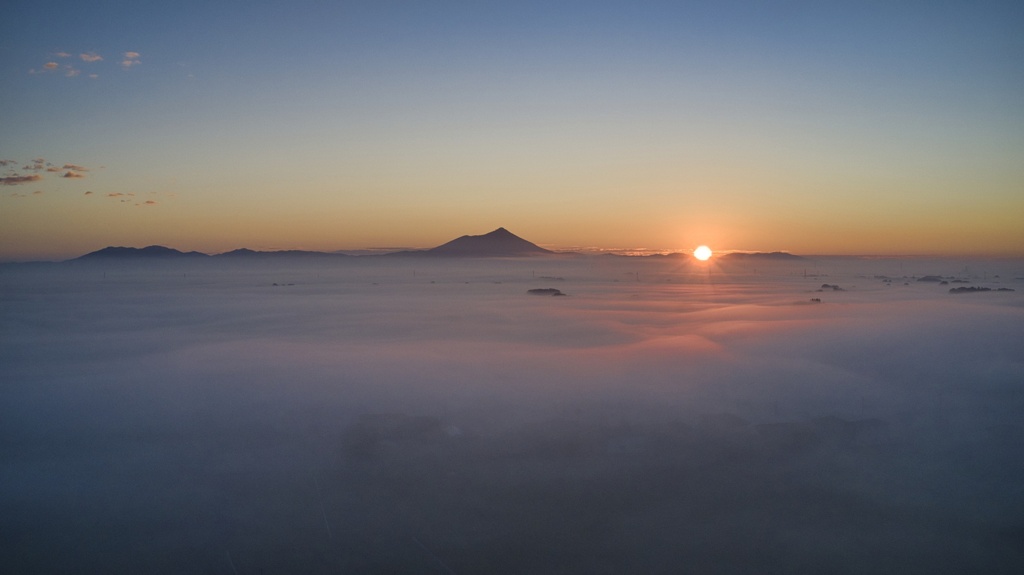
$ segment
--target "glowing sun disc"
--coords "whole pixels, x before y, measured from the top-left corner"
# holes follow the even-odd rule
[[[694,257],[701,261],[707,261],[712,255],[712,250],[708,246],[704,245],[699,245],[693,252]]]

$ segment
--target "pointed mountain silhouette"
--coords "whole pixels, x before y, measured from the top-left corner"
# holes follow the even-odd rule
[[[394,252],[386,255],[401,256],[430,256],[453,257],[510,257],[554,254],[555,252],[542,248],[531,242],[519,237],[502,227],[483,235],[465,235],[444,244],[427,250]]]
[[[431,253],[441,255],[476,256],[516,256],[542,254],[551,254],[552,252],[515,235],[502,227],[491,232],[477,236],[465,235],[427,251]]]

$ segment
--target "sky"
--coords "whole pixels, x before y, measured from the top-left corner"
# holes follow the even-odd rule
[[[1024,255],[1024,7],[1018,2],[281,2],[12,2],[3,10],[8,29],[0,43],[0,261],[70,258],[110,245],[170,247],[214,253],[240,248],[337,250],[376,247],[427,247],[501,227],[548,248],[688,250],[704,243],[718,250],[788,251],[805,254],[902,254]]]

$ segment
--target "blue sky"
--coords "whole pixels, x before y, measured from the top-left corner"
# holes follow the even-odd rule
[[[213,252],[238,247],[335,249],[380,245],[435,245],[462,233],[482,233],[501,225],[544,245],[684,249],[703,242],[725,248],[812,252],[1021,253],[1024,239],[1018,222],[1024,214],[1024,9],[1018,3],[700,3],[553,2],[31,3],[17,2],[7,10],[11,31],[0,43],[1,158],[23,165],[32,158],[90,169],[78,178],[51,177],[0,187],[0,225],[6,258],[71,255],[106,245],[162,244]]]

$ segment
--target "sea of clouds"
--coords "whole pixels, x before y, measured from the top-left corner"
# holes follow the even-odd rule
[[[489,260],[354,258],[315,262],[7,265],[0,267],[0,560],[9,572],[204,573],[304,572],[527,573],[849,573],[1022,572],[1024,556],[1024,261],[823,258],[790,262],[694,263],[688,258],[595,256]],[[990,292],[950,294],[956,285],[992,287]],[[529,295],[531,288],[557,288],[565,297]],[[919,282],[927,274],[971,283]]]

